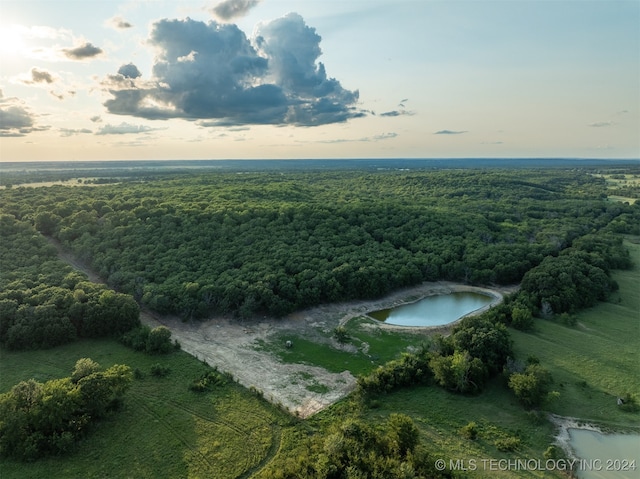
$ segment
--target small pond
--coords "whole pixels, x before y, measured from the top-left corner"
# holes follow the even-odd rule
[[[455,321],[463,316],[490,304],[495,299],[490,296],[473,292],[456,292],[448,294],[429,296],[416,302],[399,306],[395,308],[379,310],[368,313],[371,317],[389,324],[405,326],[436,326],[445,325]]]
[[[578,467],[578,478],[583,479],[611,479],[640,477],[640,434],[604,434],[592,430],[569,428],[570,444],[575,453],[581,461]]]

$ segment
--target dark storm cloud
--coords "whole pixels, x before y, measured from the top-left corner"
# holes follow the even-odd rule
[[[102,49],[91,44],[92,43],[87,42],[77,47],[70,49],[62,49],[62,51],[66,57],[75,60],[82,60],[98,56],[103,53]]]
[[[141,73],[137,67],[132,63],[123,65],[119,68],[117,73],[121,75],[126,78],[137,78],[141,76]]]
[[[227,21],[236,18],[241,17],[247,14],[251,8],[255,7],[261,0],[225,0],[210,10],[215,16],[221,20]]]
[[[15,97],[5,98],[0,89],[0,137],[17,137],[24,136],[35,131],[42,131],[48,129],[48,127],[40,127],[36,125],[36,115],[27,108],[22,101]]]
[[[467,131],[465,130],[461,131],[451,130],[446,129],[444,130],[440,130],[434,133],[434,134],[439,135],[455,135],[467,133]]]
[[[159,52],[152,69],[152,79],[144,81],[140,78],[124,78],[124,74],[109,76],[104,83],[114,97],[104,103],[110,113],[135,116],[151,119],[184,118],[190,120],[208,120],[204,124],[212,126],[232,126],[250,124],[266,124],[310,126],[338,122],[365,115],[355,108],[359,93],[345,90],[337,80],[327,77],[324,64],[315,62],[321,53],[319,45],[320,37],[296,14],[290,14],[285,17],[259,26],[256,31],[255,48],[236,25],[200,22],[191,19],[179,20],[161,20],[153,25],[149,41]]]

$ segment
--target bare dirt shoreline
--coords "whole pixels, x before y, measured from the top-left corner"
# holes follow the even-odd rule
[[[389,308],[416,301],[431,295],[446,294],[458,291],[473,291],[491,295],[494,299],[490,305],[471,314],[478,314],[485,309],[502,301],[504,294],[514,291],[515,287],[495,289],[481,288],[447,282],[434,282],[403,289],[382,298],[370,301],[354,301],[323,305],[294,313],[279,319],[265,318],[250,320],[241,320],[224,317],[214,317],[202,322],[184,322],[177,317],[160,316],[142,307],[140,318],[143,323],[153,327],[161,325],[168,327],[184,351],[212,366],[230,373],[243,386],[260,391],[266,399],[285,408],[293,414],[305,418],[325,408],[348,395],[356,387],[356,378],[348,371],[333,373],[312,365],[283,363],[267,351],[260,350],[255,346],[277,332],[279,337],[289,333],[293,336],[316,329],[328,331],[354,318],[375,310]],[[105,283],[102,279],[85,264],[69,252],[57,241],[50,239],[51,244],[55,246],[60,258],[87,275],[91,281]],[[375,327],[388,328],[400,328],[405,331],[415,330],[433,332],[444,332],[452,326],[432,328],[411,328],[380,323]]]

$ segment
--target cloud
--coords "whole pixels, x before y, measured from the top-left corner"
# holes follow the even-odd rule
[[[50,84],[54,82],[55,80],[52,74],[45,70],[39,70],[36,68],[31,68],[31,83],[45,83]]]
[[[118,125],[107,124],[99,129],[96,133],[96,135],[114,135],[133,134],[137,134],[146,133],[157,130],[157,128],[152,128],[147,126],[141,125],[134,125],[124,122],[123,122]]]
[[[315,62],[321,53],[319,45],[321,38],[296,13],[257,26],[252,43],[236,25],[200,22],[188,18],[183,20],[160,20],[153,25],[148,43],[159,51],[153,66],[151,79],[127,78],[122,74],[108,76],[103,83],[113,97],[104,103],[111,114],[129,115],[150,119],[182,118],[189,120],[205,120],[207,126],[231,126],[261,124],[312,126],[345,121],[366,114],[355,106],[358,100],[358,92],[344,89],[338,80],[327,77],[324,64]]]
[[[126,78],[137,78],[141,76],[141,73],[137,67],[132,63],[123,65],[119,68],[117,73],[121,75]]]
[[[86,129],[85,128],[81,129],[76,129],[60,128],[59,130],[61,134],[62,137],[68,137],[81,134],[88,134],[93,133],[92,130]]]
[[[93,115],[90,119],[91,122],[98,123],[102,122],[102,118],[98,115],[94,116]]]
[[[113,16],[104,23],[108,26],[115,29],[126,29],[131,28],[134,26],[132,24],[124,19],[120,16]]]
[[[379,134],[373,136],[357,138],[353,139],[341,139],[321,140],[317,143],[327,143],[331,144],[340,143],[365,142],[373,142],[386,140],[395,138],[399,135],[394,132],[385,133]]]
[[[249,10],[259,4],[261,0],[224,0],[213,8],[210,11],[219,19],[225,21],[244,16],[249,12]]]
[[[46,130],[50,127],[46,126],[36,126],[36,115],[30,111],[22,101],[15,97],[5,98],[0,89],[0,137],[19,137],[24,136],[35,131],[41,131]]]
[[[415,114],[414,112],[401,109],[402,110],[396,110],[385,112],[380,114],[380,116],[387,117],[394,117],[407,115],[408,116],[412,116]]]
[[[434,133],[434,134],[439,135],[457,135],[466,133],[469,131],[464,130],[460,131],[444,129],[445,130],[440,130]]]
[[[588,126],[593,127],[607,127],[612,126],[615,124],[611,121],[602,121],[600,122],[595,122],[588,125]]]
[[[88,42],[87,42],[74,48],[68,49],[61,49],[62,53],[68,58],[74,60],[82,60],[96,57],[102,54],[103,50],[100,48],[95,46]]]

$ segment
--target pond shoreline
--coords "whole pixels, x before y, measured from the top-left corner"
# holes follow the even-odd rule
[[[446,333],[464,318],[479,315],[502,302],[505,295],[513,293],[518,289],[520,285],[487,287],[474,286],[444,281],[426,282],[418,286],[398,291],[378,301],[370,301],[365,311],[348,314],[340,320],[340,325],[344,325],[354,318],[365,315],[373,321],[372,326],[382,329],[410,332],[426,332],[433,333],[437,332]],[[428,297],[455,293],[468,292],[482,294],[492,298],[491,303],[468,313],[449,323],[441,325],[429,326],[411,326],[390,324],[372,317],[368,313],[379,310],[393,308],[418,302]]]
[[[619,424],[613,425],[599,424],[595,421],[589,421],[578,418],[561,416],[549,413],[548,417],[551,423],[557,428],[557,432],[554,437],[554,443],[561,448],[568,458],[577,460],[586,459],[578,457],[571,444],[570,430],[573,429],[585,430],[595,432],[605,436],[609,434],[640,434],[640,427]]]

